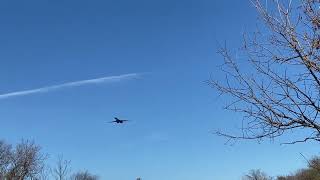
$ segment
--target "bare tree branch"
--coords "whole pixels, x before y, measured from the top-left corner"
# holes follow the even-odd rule
[[[226,105],[226,109],[241,113],[243,117],[242,135],[231,135],[220,131],[216,134],[232,139],[255,139],[274,138],[280,136],[289,131],[295,130],[294,132],[302,131],[311,135],[301,139],[297,139],[285,144],[291,144],[311,140],[320,141],[320,124],[318,115],[320,111],[320,18],[320,1],[310,0],[301,0],[300,5],[295,1],[274,1],[267,9],[260,0],[251,0],[267,30],[267,32],[262,33],[258,31],[251,36],[244,35],[244,44],[241,50],[247,59],[247,63],[244,69],[232,55],[227,47],[223,47],[218,51],[224,59],[224,63],[221,68],[225,76],[225,81],[221,82],[211,78],[208,82],[213,87],[221,94],[232,96],[234,101]]]

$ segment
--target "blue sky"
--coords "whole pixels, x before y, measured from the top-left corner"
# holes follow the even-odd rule
[[[129,180],[140,176],[146,180],[192,180],[196,179],[209,180],[215,179],[224,180],[240,179],[242,175],[252,168],[261,168],[271,175],[288,173],[306,165],[304,159],[299,155],[300,151],[309,157],[318,153],[317,144],[313,143],[285,146],[279,146],[281,140],[258,142],[241,141],[232,146],[224,144],[226,139],[210,134],[213,130],[224,129],[236,133],[237,120],[241,120],[241,116],[223,110],[222,106],[228,98],[217,99],[214,91],[203,82],[211,76],[221,80],[222,76],[217,67],[223,60],[216,52],[219,43],[226,41],[229,47],[236,49],[240,45],[243,31],[254,31],[256,23],[256,14],[249,1],[185,0],[164,0],[160,1],[148,0],[98,0],[90,1],[80,0],[56,1],[37,0],[27,1],[1,0],[0,5],[0,63],[0,94],[24,91],[92,79],[136,73],[136,77],[108,83],[91,83],[21,96],[0,99],[1,128],[0,137],[11,143],[18,143],[22,138],[32,139],[43,147],[43,152],[50,154],[49,162],[53,162],[59,154],[72,161],[72,170],[87,169],[105,179]],[[133,120],[123,126],[108,124],[114,116]]]

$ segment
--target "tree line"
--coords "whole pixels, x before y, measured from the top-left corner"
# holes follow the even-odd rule
[[[276,177],[272,177],[268,175],[260,169],[250,170],[249,173],[244,176],[243,176],[242,180],[319,180],[320,178],[320,157],[318,156],[316,156],[307,161],[308,166],[306,168],[300,169],[293,173],[286,175],[281,175]]]
[[[41,147],[33,142],[34,141],[22,140],[21,142],[14,146],[0,139],[0,180],[64,180],[97,180],[100,178],[98,176],[91,173],[86,170],[82,171],[75,172],[71,173],[71,162],[67,160],[63,159],[63,156],[59,156],[56,163],[52,168],[46,162],[48,155],[41,153]]]

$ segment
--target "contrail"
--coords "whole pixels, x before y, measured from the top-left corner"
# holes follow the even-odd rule
[[[70,82],[57,85],[48,86],[40,88],[28,90],[18,91],[9,93],[1,94],[0,95],[0,99],[3,99],[18,96],[23,96],[31,94],[42,93],[57,90],[64,88],[81,86],[86,85],[93,84],[110,83],[119,82],[125,80],[127,80],[139,77],[139,74],[137,73],[132,73],[130,74],[126,74],[115,76],[110,76],[99,78],[85,80]]]

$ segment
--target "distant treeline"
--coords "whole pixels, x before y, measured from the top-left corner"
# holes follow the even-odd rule
[[[316,156],[308,160],[306,160],[308,165],[306,168],[297,170],[297,171],[291,174],[286,175],[282,175],[275,177],[268,176],[267,174],[260,170],[252,170],[246,175],[241,179],[246,180],[320,180],[320,157]]]
[[[99,180],[98,176],[92,174],[85,170],[84,171],[72,172],[71,170],[70,161],[64,160],[62,156],[58,156],[56,163],[52,168],[46,162],[48,155],[41,153],[41,147],[37,145],[31,141],[23,140],[15,146],[9,144],[2,140],[0,140],[0,180]]]

